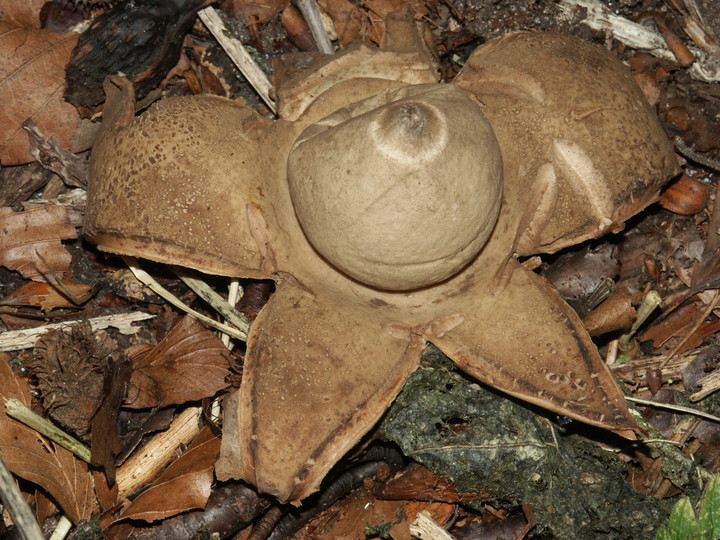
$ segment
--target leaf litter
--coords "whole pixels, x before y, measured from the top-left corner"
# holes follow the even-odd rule
[[[588,283],[589,268],[627,292],[636,308],[641,294],[650,289],[660,291],[664,302],[634,340],[639,349],[611,369],[636,395],[668,403],[687,401],[687,393],[698,389],[701,379],[717,369],[717,309],[703,319],[717,286],[717,206],[715,202],[715,172],[689,159],[684,166],[687,179],[667,188],[661,202],[664,210],[653,208],[610,239],[543,261],[540,270],[549,278],[563,280],[566,299],[579,300],[592,294],[598,282]],[[93,441],[93,451],[104,438],[118,441],[99,451],[106,471],[133,432],[122,429],[115,436],[113,426],[139,424],[151,408],[197,402],[235,384],[242,352],[228,353],[211,333],[189,319],[172,317],[143,323],[136,336],[79,327],[47,334],[33,350],[5,355],[0,363],[0,395],[52,411],[74,404],[73,419],[55,421]],[[5,306],[31,306],[47,318],[72,315],[79,308],[52,285],[56,275],[80,298],[97,287],[102,291],[81,308],[114,311],[139,309],[158,314],[158,308],[137,296],[125,299],[112,292],[121,264],[93,253],[78,256],[75,225],[62,205],[47,205],[32,210],[2,209],[0,264],[21,274],[21,285],[5,296]],[[31,116],[46,135],[55,137],[62,146],[73,150],[78,118],[74,109],[45,97],[26,99],[28,105],[41,99],[42,107],[27,110],[16,96],[60,87],[73,39],[7,28],[1,47],[16,49],[11,40],[22,34],[28,47],[46,47],[53,60],[40,65],[37,48],[22,52],[16,74],[0,76],[0,92],[6,91],[14,118],[2,124],[22,136],[20,142],[4,134],[0,148],[0,179],[9,178],[12,164],[32,159],[21,124]],[[83,462],[5,415],[0,418],[0,455],[16,475],[43,489],[73,521],[99,516],[97,499],[102,487]],[[720,101],[717,85],[690,80],[684,69],[666,60],[641,60],[639,52],[629,62],[671,134],[680,135],[694,151],[717,157],[716,116]],[[124,520],[167,521],[199,513],[173,514],[199,508],[228,486],[213,487],[212,466],[218,439],[207,427],[181,456],[146,491],[104,523],[116,522],[107,532],[128,526]],[[503,1],[491,9],[450,1],[442,5],[429,2],[412,4],[416,16],[435,23],[434,43],[444,59],[442,71],[450,77],[465,54],[464,44],[515,28],[545,29],[555,25],[553,10],[537,11],[537,6],[513,11]],[[389,532],[400,515],[418,511],[406,502],[383,515],[377,529],[365,529],[364,506],[380,504],[389,479],[378,476],[364,484],[364,494],[344,499],[343,507],[319,513],[315,522],[302,530],[299,537],[364,537],[365,533],[405,538],[405,532]],[[643,492],[663,497],[683,491],[695,496],[700,484],[668,471],[667,464],[682,457],[664,452],[622,452],[634,487]],[[657,425],[658,434],[685,445],[685,454],[699,456],[704,467],[713,474],[718,471],[717,426],[705,421],[689,424],[678,415],[645,409],[647,418]],[[382,38],[383,18],[399,2],[371,2],[366,10],[338,2],[321,3],[342,43],[359,36],[377,44]],[[481,478],[476,485],[474,508],[445,491],[431,498],[455,510],[456,529],[511,521],[522,515],[517,504],[489,496]],[[243,3],[244,22],[231,10],[239,28],[270,55],[289,47],[280,18],[288,3],[279,3],[268,12],[252,11],[253,2]],[[129,378],[119,376],[109,393],[98,365],[130,363],[134,374]],[[463,418],[443,418],[438,432],[443,445],[468,427]],[[248,526],[270,502],[243,490],[244,503],[255,510],[241,522]],[[612,361],[613,344],[627,328],[618,328],[596,337],[602,352]],[[186,302],[199,304],[194,294],[172,277],[163,278]],[[99,269],[102,280],[84,283],[82,264]],[[83,381],[101,375],[82,395],[67,381],[74,378]],[[651,395],[649,380],[651,372],[660,370],[661,390]],[[599,250],[607,258],[601,267],[588,262],[588,255]],[[168,93],[187,92],[184,79],[175,79]],[[37,116],[46,110],[62,124],[43,123]],[[716,401],[712,393],[698,405],[712,412]],[[197,28],[190,34],[191,48],[204,39]],[[637,14],[624,5],[618,10],[630,18]],[[446,476],[457,475],[456,465],[449,462]],[[39,395],[33,400],[29,380],[34,380]],[[580,288],[573,289],[573,276],[583,277]],[[423,491],[417,478],[408,491]],[[659,16],[662,9],[653,3],[648,10]],[[59,367],[37,369],[38,361]],[[145,524],[134,530],[153,535]],[[40,75],[51,77],[51,83],[40,84]],[[698,196],[697,182],[709,193]],[[25,318],[27,328],[38,323]],[[650,530],[663,524],[647,523]]]

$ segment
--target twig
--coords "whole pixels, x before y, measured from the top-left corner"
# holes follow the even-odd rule
[[[111,327],[117,328],[122,334],[129,335],[137,333],[141,328],[132,326],[132,323],[154,318],[154,315],[138,311],[133,313],[124,313],[87,319],[83,319],[51,324],[40,327],[30,329],[10,331],[0,333],[0,352],[21,350],[34,347],[39,338],[52,330],[60,328],[69,328],[77,324],[86,323],[90,324],[91,329],[95,331]]]
[[[238,278],[232,278],[229,286],[227,303],[234,308],[241,297],[243,296],[244,292],[240,285]],[[232,350],[235,344],[230,342],[230,338],[225,334],[222,335],[222,340],[225,346],[230,350]],[[246,321],[248,319],[245,317]],[[248,325],[250,324],[248,320]]]
[[[175,274],[189,287],[202,298],[222,316],[246,335],[249,331],[250,326],[250,322],[243,314],[238,311],[226,300],[202,280],[191,275],[188,270],[174,265],[172,268]]]
[[[25,501],[13,477],[1,457],[0,459],[0,498],[5,506],[20,533],[21,537],[25,540],[45,540],[42,531],[29,506]]]
[[[702,389],[689,396],[691,401],[699,401],[720,389],[720,370],[716,369],[697,381],[696,385],[701,387]]]
[[[244,341],[247,339],[247,333],[240,330],[218,322],[194,310],[185,304],[179,299],[159,283],[149,274],[140,268],[138,261],[134,257],[126,256],[122,257],[137,279],[171,304],[181,310],[196,318],[202,322],[235,338]]]
[[[73,437],[66,433],[46,419],[42,417],[27,407],[17,399],[12,398],[5,401],[5,408],[8,415],[43,435],[71,452],[79,458],[93,466],[90,449]]]
[[[632,402],[644,405],[681,412],[693,415],[715,422],[720,422],[720,417],[688,407],[677,405],[654,402],[653,401],[630,397],[626,396],[625,399]]]
[[[325,54],[333,54],[334,50],[331,41],[323,24],[322,19],[316,0],[295,0],[295,4],[303,16],[308,26],[317,46],[319,51]]]
[[[675,136],[673,139],[677,151],[686,158],[694,163],[701,165],[706,168],[716,172],[720,172],[720,161],[700,154],[691,149],[681,137]]]
[[[277,113],[275,105],[270,96],[271,83],[239,40],[231,36],[214,8],[208,7],[199,12],[199,16],[208,29],[223,48],[233,62],[273,113]]]
[[[72,527],[72,523],[67,517],[63,515],[60,519],[56,525],[52,535],[48,540],[62,540],[65,538]]]
[[[154,436],[150,441],[137,451],[117,470],[116,481],[118,488],[118,500],[126,497],[148,483],[160,473],[172,460],[178,447],[189,444],[200,431],[199,423],[203,410],[199,407],[189,407],[179,414],[172,422],[166,431]]]
[[[566,19],[573,19],[577,7],[585,8],[587,17],[580,22],[594,29],[608,33],[626,45],[636,49],[646,50],[656,57],[672,62],[676,60],[672,52],[668,50],[666,42],[659,33],[644,26],[614,14],[598,0],[561,0],[559,6]],[[718,68],[718,57],[717,48],[712,49],[713,54],[694,46],[688,46],[696,60],[688,70],[692,77],[709,83],[720,81],[720,68]],[[685,26],[686,32],[690,32],[692,28]]]
[[[439,525],[437,524],[428,511],[424,510],[417,513],[415,520],[410,524],[409,529],[411,534],[416,537],[423,540],[454,540],[454,537]]]

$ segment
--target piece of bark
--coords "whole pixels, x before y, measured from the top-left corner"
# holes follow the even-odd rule
[[[193,23],[197,12],[204,4],[205,0],[182,0],[171,2],[160,0],[137,0],[133,2],[120,2],[99,16],[81,36],[72,54],[72,59],[67,69],[65,95],[66,100],[82,109],[86,116],[90,116],[96,107],[104,101],[103,82],[105,77],[120,72],[124,73],[135,83],[138,99],[141,99],[158,86],[179,59],[183,40]]]

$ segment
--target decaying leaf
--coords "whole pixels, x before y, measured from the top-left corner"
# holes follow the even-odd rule
[[[375,495],[382,499],[399,500],[405,499],[409,500],[440,501],[455,503],[463,501],[481,500],[488,497],[487,493],[473,492],[458,493],[457,487],[446,477],[435,473],[422,465],[414,462],[395,474],[392,478],[374,488]],[[457,420],[458,427],[464,425],[458,418]]]
[[[75,108],[63,100],[64,73],[77,39],[77,33],[59,34],[48,31],[17,27],[0,20],[0,57],[4,58],[0,66],[0,144],[0,162],[3,166],[26,163],[33,160],[27,134],[22,128],[23,123],[30,117],[46,136],[55,138],[62,147],[73,149],[73,139],[80,123],[80,118]]]
[[[31,28],[40,28],[40,23],[39,12],[46,0],[27,0],[20,2],[13,0],[0,0],[0,19],[5,22],[13,24],[17,26]]]
[[[340,46],[343,47],[359,38],[363,24],[364,14],[357,5],[347,0],[320,0],[318,3],[320,7],[326,11],[332,20],[337,36],[337,40]]]
[[[0,301],[0,305],[13,306],[27,306],[38,307],[43,310],[51,310],[59,307],[70,308],[79,306],[70,297],[69,299],[66,291],[71,292],[75,299],[83,299],[93,287],[72,280],[68,278],[62,280],[63,288],[47,282],[29,282],[14,291],[9,295]]]
[[[259,23],[266,22],[289,5],[290,0],[232,0],[225,3],[224,8],[232,16],[236,18],[242,18],[248,26]]]
[[[409,526],[419,511],[429,511],[437,523],[445,525],[451,521],[455,505],[447,503],[404,500],[384,500],[376,498],[370,491],[361,489],[352,497],[347,497],[316,517],[302,530],[292,536],[297,540],[353,540],[358,538],[358,524],[362,522],[366,534],[371,537],[378,536],[395,540],[411,540]]]
[[[129,360],[123,357],[119,360],[110,362],[103,375],[103,389],[102,398],[92,418],[90,438],[91,454],[94,462],[103,468],[109,485],[113,485],[115,481],[115,458],[121,449],[121,443],[118,431],[117,420],[120,408],[125,397],[132,369]]]
[[[61,205],[48,205],[17,213],[7,207],[0,208],[0,264],[12,270],[19,271],[24,277],[39,281],[45,281],[48,274],[58,275],[62,276],[68,270],[71,260],[71,254],[61,245],[61,240],[69,239],[77,237],[76,230],[70,219],[70,209]]]
[[[385,27],[387,18],[393,13],[409,9],[417,20],[428,15],[428,10],[425,4],[416,0],[366,0],[362,5],[368,10],[367,15],[370,22],[370,39],[377,43],[381,43],[385,38]]]
[[[3,168],[1,174],[2,181],[0,183],[0,206],[15,206],[20,203],[26,201],[32,194],[45,186],[54,175],[45,169],[37,163],[32,163],[25,166],[9,167]]]
[[[72,455],[69,451],[50,442],[31,429],[12,419],[3,411],[0,415],[0,455],[11,472],[45,489],[73,522],[89,518],[91,514],[97,510],[97,502],[94,494],[92,477],[88,467],[85,463]],[[10,368],[7,354],[0,354],[0,399],[3,403],[7,400],[13,398],[20,400],[24,405],[30,406],[30,391],[26,381],[16,376]]]
[[[229,373],[230,357],[227,349],[216,335],[205,328],[192,317],[186,316],[179,321],[156,347],[150,349],[146,346],[130,352],[134,369],[125,407],[134,408],[159,407],[199,400],[211,396],[227,386],[225,379]]]
[[[205,507],[210,495],[213,478],[213,468],[220,451],[220,439],[212,433],[209,428],[205,428],[195,439],[186,452],[166,469],[153,485],[137,497],[119,519],[132,519],[152,522],[169,517],[188,510]]]
[[[85,157],[80,157],[59,145],[53,137],[46,137],[37,127],[32,119],[28,119],[23,124],[23,128],[27,131],[30,142],[30,151],[32,156],[47,169],[57,174],[67,186],[86,188],[86,172],[87,162]]]

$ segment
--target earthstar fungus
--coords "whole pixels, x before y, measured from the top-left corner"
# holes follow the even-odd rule
[[[622,222],[651,203],[676,167],[673,149],[625,67],[603,49],[560,34],[520,33],[501,37],[479,48],[452,84],[437,84],[435,67],[426,55],[407,49],[373,51],[363,46],[325,60],[322,66],[296,79],[300,93],[279,85],[280,119],[271,122],[235,101],[204,96],[167,99],[133,119],[132,90],[122,78],[106,82],[108,97],[102,135],[93,150],[85,234],[103,250],[191,267],[212,274],[276,280],[277,289],[250,329],[241,390],[226,402],[222,454],[215,470],[219,479],[241,478],[282,500],[299,501],[317,489],[325,474],[378,420],[416,368],[425,343],[432,342],[472,376],[507,393],[559,413],[630,437],[637,428],[620,392],[576,314],[542,278],[520,265],[514,256],[551,252],[621,228]]]

